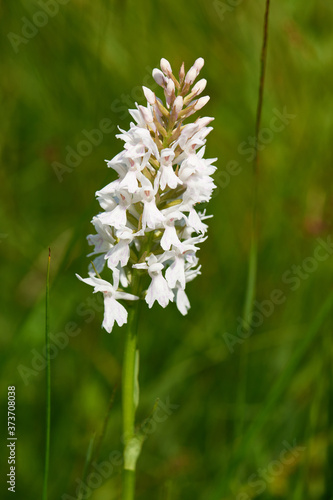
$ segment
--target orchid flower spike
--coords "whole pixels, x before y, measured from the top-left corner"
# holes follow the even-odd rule
[[[96,233],[88,235],[88,243],[95,248],[90,254],[94,260],[89,267],[89,277],[79,279],[94,288],[94,293],[102,292],[104,296],[104,318],[102,326],[110,333],[115,323],[122,327],[127,321],[128,313],[126,307],[118,301],[133,301],[144,298],[150,309],[156,301],[163,309],[173,302],[183,316],[188,313],[190,302],[185,290],[186,285],[202,272],[197,255],[200,244],[205,240],[208,227],[203,221],[209,217],[204,210],[197,210],[199,204],[210,200],[215,186],[212,176],[216,168],[212,165],[215,159],[204,159],[206,139],[212,127],[208,126],[213,118],[201,117],[190,123],[184,121],[208,104],[209,96],[197,97],[206,87],[206,80],[202,79],[193,85],[204,65],[203,58],[198,58],[186,74],[183,63],[177,79],[168,60],[162,57],[159,69],[153,69],[153,78],[163,90],[164,102],[149,88],[143,87],[146,105],[138,105],[129,111],[135,122],[130,124],[129,131],[121,130],[117,137],[124,141],[124,149],[106,164],[119,176],[95,193],[102,210],[92,221]]]

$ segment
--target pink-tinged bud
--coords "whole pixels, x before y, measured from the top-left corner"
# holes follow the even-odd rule
[[[209,96],[204,96],[206,97],[202,97],[197,100],[194,105],[194,110],[197,111],[199,110],[206,105],[210,98]]]
[[[169,97],[170,96],[175,92],[175,85],[172,79],[169,79],[167,84],[166,93]]]
[[[170,76],[172,73],[172,69],[170,63],[164,58],[162,58],[160,62],[160,66],[162,71],[166,76]]]
[[[155,96],[154,92],[153,92],[148,88],[144,86],[142,88],[146,99],[148,103],[152,105],[155,104],[156,100],[156,96]]]
[[[204,65],[204,59],[202,58],[198,58],[195,62],[193,66],[196,70],[197,71],[197,75],[199,74]]]
[[[166,79],[162,72],[158,69],[157,68],[153,69],[152,75],[156,83],[162,87],[165,87],[166,85]]]
[[[196,83],[192,89],[192,93],[196,94],[200,94],[205,89],[207,82],[207,80],[206,79],[202,79]]]
[[[151,109],[148,109],[143,106],[139,105],[139,107],[138,107],[146,123],[152,123],[153,121],[153,116],[150,110]]]
[[[174,103],[173,108],[176,114],[178,115],[181,110],[182,110],[183,106],[183,98],[182,96],[178,96],[175,100]]]
[[[190,69],[186,75],[185,79],[185,83],[191,85],[193,85],[192,84],[200,72],[204,64],[204,59],[202,58],[198,58]]]
[[[185,77],[185,83],[189,85],[192,85],[197,75],[197,72],[195,68],[193,67],[191,67],[189,71],[187,73]]]

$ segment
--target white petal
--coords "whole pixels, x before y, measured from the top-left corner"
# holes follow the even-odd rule
[[[184,259],[182,258],[175,258],[174,262],[166,271],[166,279],[170,288],[175,288],[177,283],[179,283],[182,288],[185,288],[185,282],[186,284],[185,278]]]
[[[105,280],[95,277],[97,276],[92,276],[88,278],[83,278],[77,274],[76,273],[76,277],[85,283],[94,286],[94,292],[100,292],[98,291],[105,292],[114,292],[114,288],[113,287],[110,283]]]
[[[189,309],[190,309],[190,303],[186,294],[184,290],[182,289],[178,289],[176,293],[176,303],[178,310],[182,313],[180,314],[185,315],[187,314]]]
[[[168,305],[169,301],[173,301],[173,294],[166,281],[162,274],[157,274],[159,275],[153,277],[146,296],[146,301],[150,309],[152,306],[156,299],[160,305],[164,308]]]
[[[164,190],[167,184],[172,190],[176,188],[178,184],[182,184],[182,182],[179,178],[175,173],[173,169],[171,164],[169,165],[161,165],[161,169],[160,186],[162,190]]]
[[[125,241],[121,241],[111,249],[106,255],[109,269],[113,269],[118,265],[119,261],[122,266],[123,266],[127,265],[130,255],[130,251],[129,244]]]
[[[93,260],[94,268],[91,263],[90,265],[89,263],[89,274],[93,275],[94,276],[96,274],[95,269],[99,274],[103,271],[105,264],[105,255],[103,254],[101,255],[100,255]]]
[[[109,294],[105,294],[104,299],[104,317],[102,325],[108,333],[111,333],[115,320],[120,327],[127,322],[128,313],[124,306],[123,306]]]
[[[158,210],[156,206],[155,199],[154,199],[150,201],[144,201],[144,207],[142,219],[142,226],[145,230],[147,226],[150,229],[154,229],[158,226],[163,223],[164,219],[162,213]]]
[[[169,250],[173,244],[175,246],[180,245],[180,241],[177,235],[177,233],[175,227],[173,226],[166,225],[165,230],[160,242],[161,246],[164,250]]]
[[[123,180],[121,181],[120,186],[121,188],[126,189],[127,189],[129,193],[134,193],[138,190],[139,184],[138,186],[137,173],[134,171],[130,170],[125,176]]]
[[[113,211],[109,212],[105,212],[98,215],[99,220],[104,224],[106,224],[112,226],[116,228],[120,228],[121,226],[125,226],[127,221],[126,212],[126,207],[122,205],[117,205]]]
[[[134,263],[133,268],[140,269],[148,269],[148,267],[147,263],[143,262],[144,263],[135,264]]]
[[[202,222],[199,215],[193,207],[190,211],[188,218],[188,222],[189,224],[197,233],[200,232],[203,234],[205,233],[207,229],[207,225]]]
[[[117,299],[130,300],[139,300],[139,297],[135,296],[135,295],[124,292],[117,291],[115,294],[115,298]]]

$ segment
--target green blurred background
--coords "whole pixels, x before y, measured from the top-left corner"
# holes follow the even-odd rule
[[[207,92],[211,97],[205,114],[215,117],[214,129],[207,141],[207,157],[218,157],[217,190],[207,210],[215,216],[209,223],[209,237],[200,250],[202,275],[187,287],[192,307],[187,317],[181,317],[174,305],[142,309],[139,337],[141,360],[140,377],[141,397],[137,421],[142,422],[150,413],[157,398],[179,406],[164,422],[158,423],[148,437],[138,464],[137,499],[177,500],[332,499],[332,379],[332,256],[321,262],[311,260],[320,238],[327,241],[332,231],[332,164],[333,4],[324,0],[271,2],[267,67],[262,126],[269,129],[274,113],[286,111],[294,117],[277,132],[263,131],[260,158],[259,197],[258,302],[268,300],[273,290],[280,289],[285,299],[254,330],[250,337],[228,349],[225,332],[235,336],[244,301],[250,238],[251,200],[251,153],[245,153],[254,131],[265,1],[155,1],[75,0],[47,3],[50,13],[45,15],[38,1],[1,2],[1,168],[0,172],[1,334],[1,435],[6,437],[6,386],[17,385],[17,499],[41,499],[44,454],[45,372],[43,363],[45,279],[48,245],[52,250],[51,291],[51,330],[58,340],[66,329],[76,333],[65,348],[56,348],[52,366],[52,425],[49,500],[74,498],[91,437],[100,434],[113,388],[117,388],[97,462],[105,461],[112,450],[121,450],[121,410],[120,383],[124,330],[117,328],[109,335],[101,329],[102,313],[100,302],[92,303],[91,289],[78,281],[73,273],[86,274],[89,248],[85,239],[92,229],[90,221],[99,208],[93,193],[115,177],[104,163],[122,149],[122,142],[114,138],[117,126],[127,129],[131,120],[125,109],[144,102],[140,85],[155,86],[150,73],[165,56],[177,71],[184,60],[187,70],[198,56],[206,60],[201,76],[208,80]],[[87,130],[98,129],[105,118],[115,126],[72,167],[65,161],[69,150],[78,150]],[[120,499],[121,470],[115,466],[114,474],[90,495],[93,500]],[[1,481],[8,472],[6,442],[1,439]],[[301,266],[302,277],[290,284],[297,271],[291,266]],[[3,481],[1,498],[12,498]],[[232,164],[239,175],[227,174]]]

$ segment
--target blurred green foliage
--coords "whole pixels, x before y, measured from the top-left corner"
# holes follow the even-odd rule
[[[321,237],[325,242],[332,232],[332,170],[333,4],[323,0],[271,2],[267,70],[262,125],[267,130],[276,111],[295,115],[279,132],[262,132],[259,185],[259,240],[257,301],[268,300],[273,290],[280,289],[284,298],[243,343],[236,343],[231,353],[225,340],[225,332],[235,336],[244,301],[248,255],[251,200],[251,168],[249,144],[253,136],[258,87],[264,1],[168,1],[72,0],[55,4],[53,13],[44,15],[40,2],[1,2],[1,162],[0,250],[1,254],[1,433],[6,434],[6,386],[17,385],[17,499],[34,500],[41,497],[44,453],[45,399],[45,369],[20,375],[17,366],[31,368],[43,351],[45,280],[48,246],[52,248],[51,281],[51,331],[60,339],[59,332],[75,332],[64,349],[57,348],[52,363],[52,426],[49,500],[75,494],[91,437],[100,433],[113,388],[118,386],[97,462],[105,461],[112,450],[121,450],[120,397],[119,389],[124,331],[116,327],[110,336],[101,330],[102,312],[100,300],[90,305],[91,291],[74,277],[74,273],[86,274],[88,246],[85,237],[91,232],[90,219],[99,211],[93,193],[115,177],[103,162],[121,150],[122,143],[114,137],[117,125],[127,128],[131,119],[125,109],[143,101],[140,85],[152,86],[151,71],[164,56],[178,69],[183,59],[188,69],[199,55],[207,61],[201,75],[208,80],[207,92],[212,98],[205,111],[216,119],[207,144],[208,157],[218,156],[216,180],[219,187],[207,211],[215,216],[210,222],[209,236],[200,253],[203,274],[188,287],[192,309],[184,319],[172,305],[166,309],[142,307],[139,337],[141,358],[141,398],[137,421],[142,422],[150,413],[157,397],[180,406],[163,423],[159,423],[146,441],[138,465],[137,499],[179,500],[332,499],[332,331],[331,302],[321,314],[323,304],[332,292],[332,254],[324,261],[310,261]],[[73,169],[66,161],[69,147],[76,151],[86,132],[99,128],[103,119],[109,119],[114,127]],[[93,500],[119,499],[120,469],[116,467],[111,477],[92,493]],[[7,454],[3,440],[0,454],[1,470],[7,472]],[[305,447],[290,451],[286,463],[279,459],[287,444]],[[56,176],[55,163],[67,166],[67,170]],[[11,498],[4,484],[0,498]],[[239,174],[228,175],[232,165]],[[258,474],[266,474],[259,487]]]

